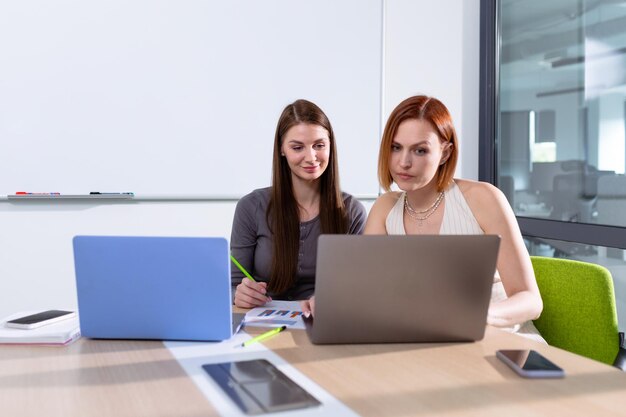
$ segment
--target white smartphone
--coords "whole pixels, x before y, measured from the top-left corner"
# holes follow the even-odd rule
[[[76,313],[71,311],[53,310],[49,310],[43,312],[30,315],[14,319],[6,322],[6,327],[22,329],[33,329],[50,324],[74,317],[76,316]]]
[[[564,370],[534,350],[497,350],[496,356],[515,371],[519,375],[526,378],[563,378],[565,375]]]

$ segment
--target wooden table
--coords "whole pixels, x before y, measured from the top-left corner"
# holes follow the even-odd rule
[[[450,344],[412,344],[312,346],[304,331],[291,330],[265,341],[267,346],[356,412],[366,416],[575,416],[596,417],[626,414],[626,374],[612,367],[488,327],[485,339],[476,343]],[[82,339],[67,347],[18,346],[0,345],[0,415],[10,417],[29,416],[214,416],[216,412],[160,341],[103,341]],[[504,348],[534,348],[565,369],[567,376],[564,380],[527,380],[520,378],[495,357],[495,350]]]

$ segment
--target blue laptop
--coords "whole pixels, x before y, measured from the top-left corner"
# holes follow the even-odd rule
[[[229,248],[225,238],[189,237],[131,237],[109,236],[76,236],[73,240],[74,255],[80,326],[82,335],[90,338],[216,341],[228,339],[236,332],[243,318],[243,314],[232,315]]]

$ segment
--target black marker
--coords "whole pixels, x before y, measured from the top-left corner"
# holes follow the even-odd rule
[[[91,192],[88,194],[93,195],[129,195],[131,196],[135,194],[131,192],[124,192],[120,193],[112,192]]]

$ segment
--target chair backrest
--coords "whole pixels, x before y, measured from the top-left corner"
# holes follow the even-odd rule
[[[600,265],[570,260],[532,256],[531,259],[544,306],[542,314],[534,323],[546,341],[551,345],[612,365],[619,350],[619,335],[613,282],[610,272]]]
[[[605,175],[598,178],[597,189],[597,210],[598,214],[595,222],[605,224],[620,226],[626,226],[626,217],[624,213],[626,209],[626,175]]]

